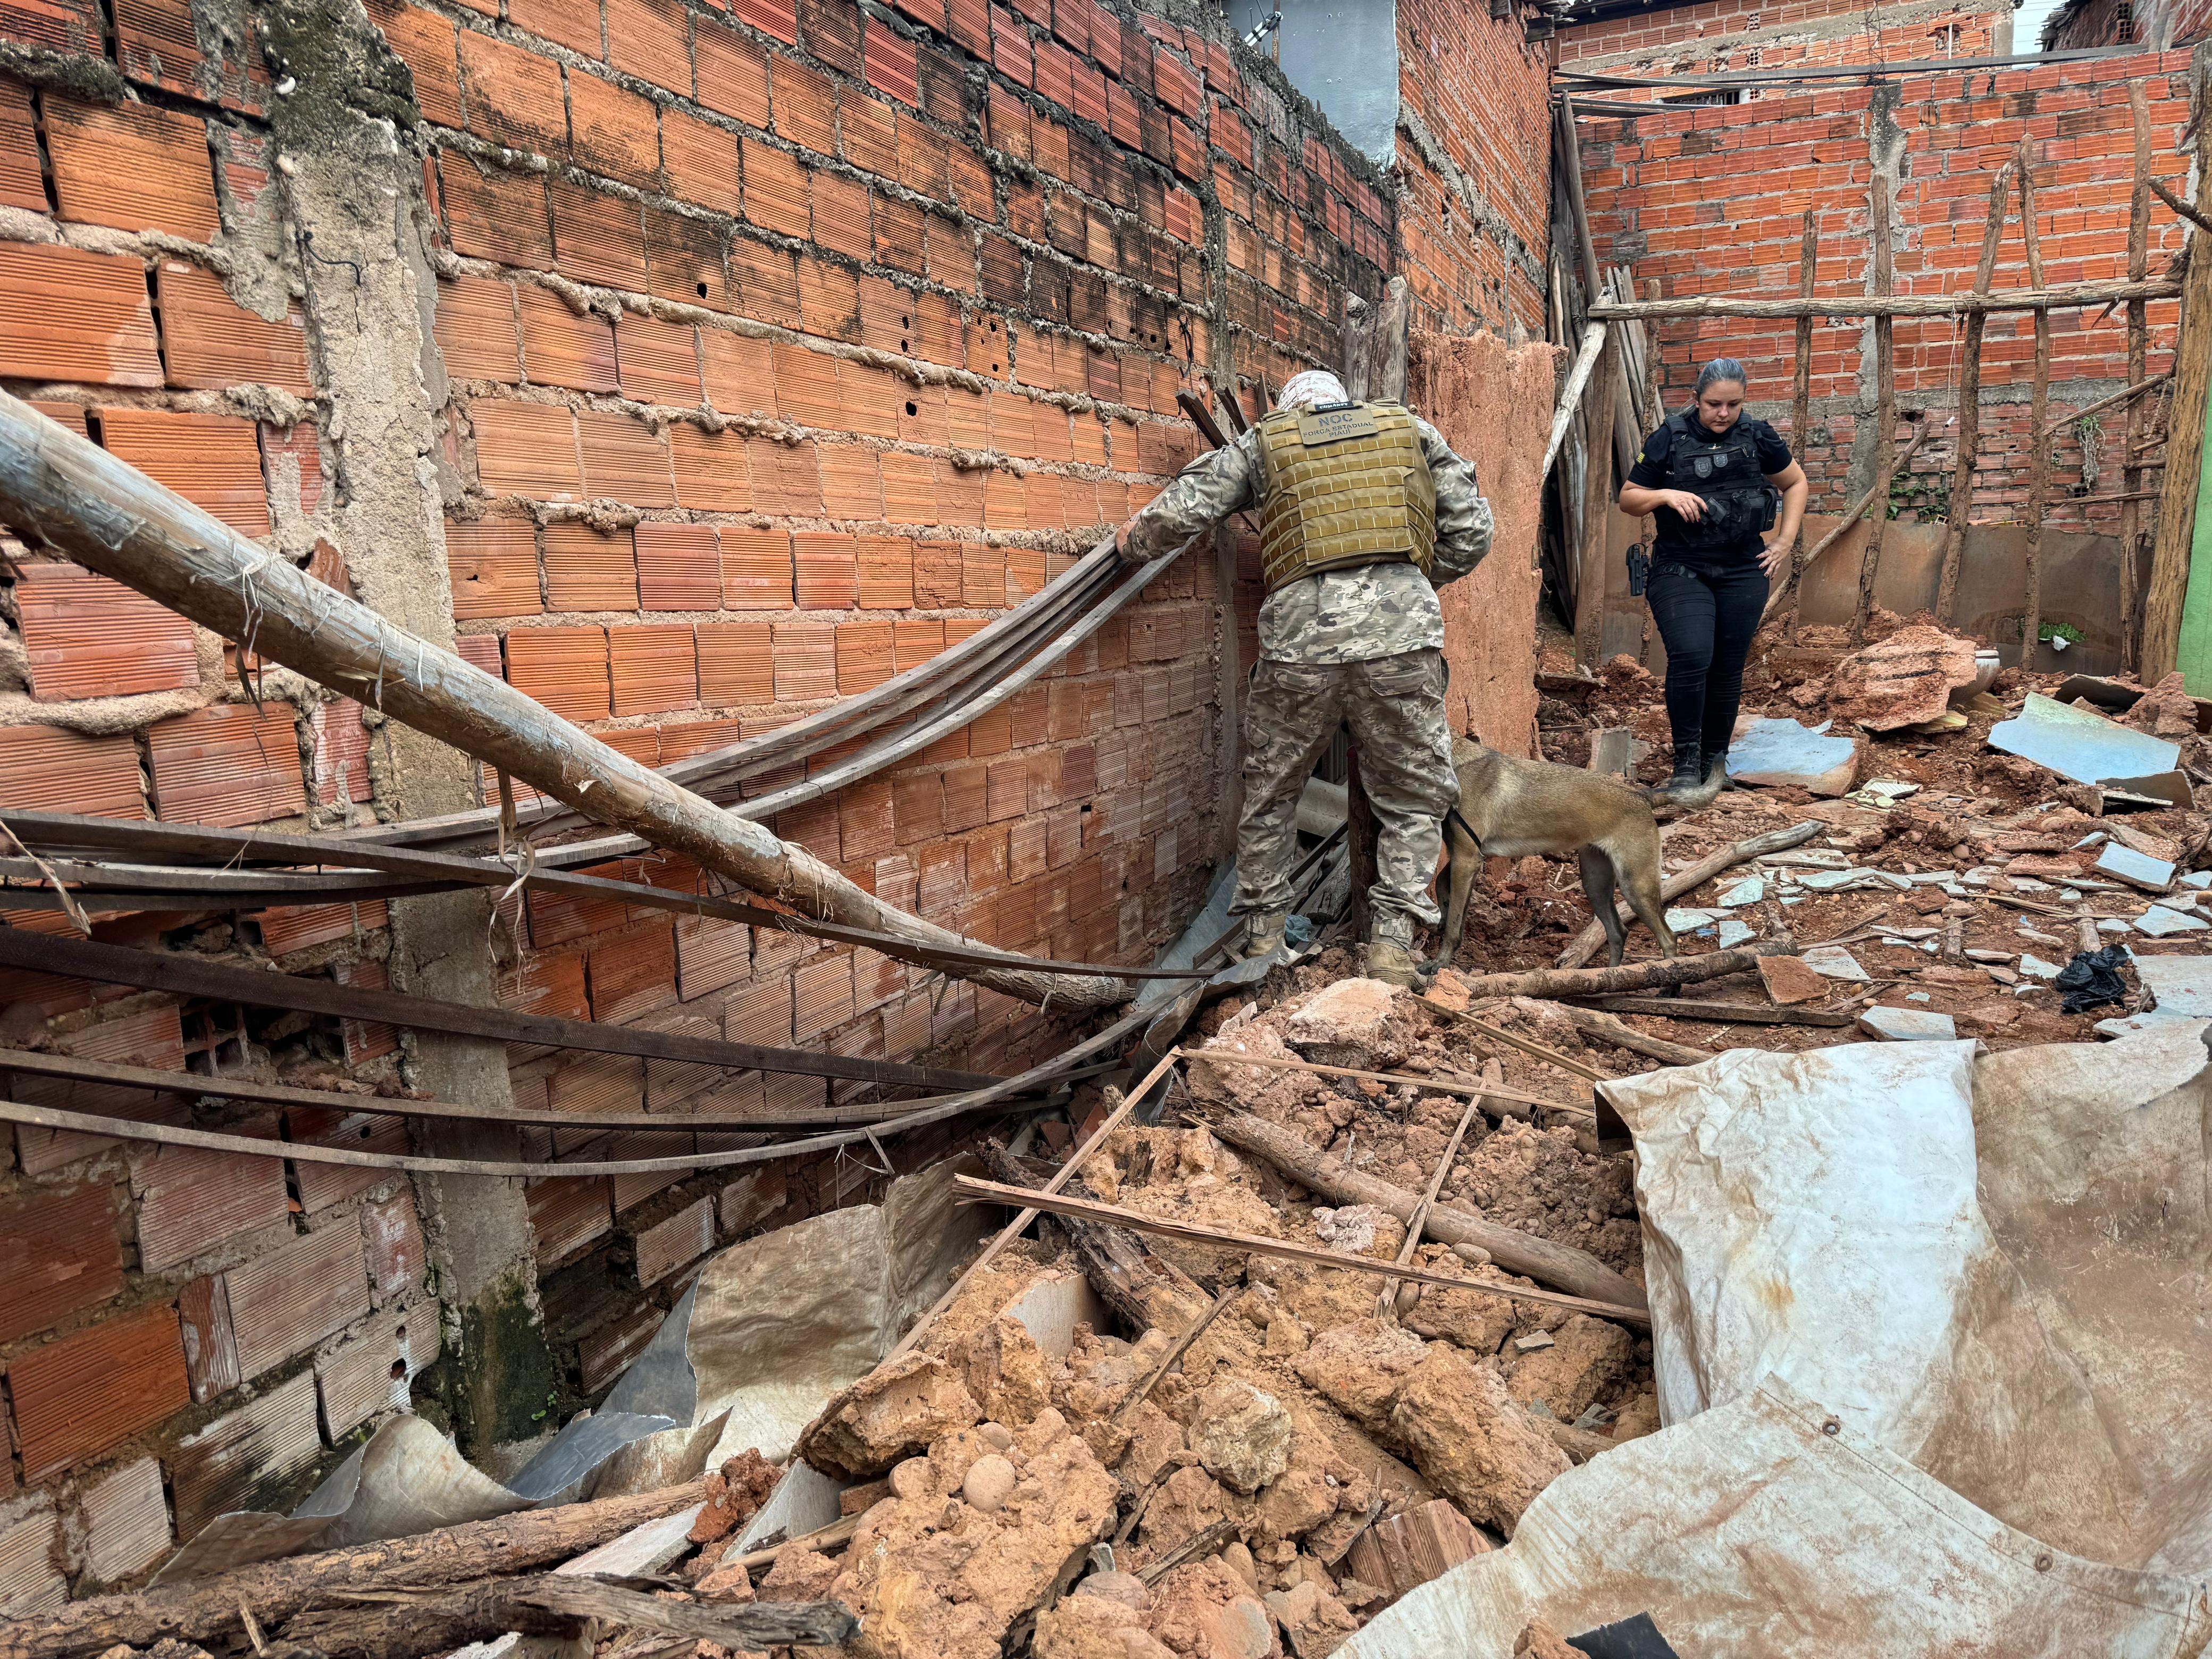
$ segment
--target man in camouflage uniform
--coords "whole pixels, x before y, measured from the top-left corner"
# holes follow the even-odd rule
[[[1260,655],[1248,702],[1234,913],[1249,917],[1249,955],[1261,955],[1281,945],[1292,896],[1288,878],[1302,787],[1340,726],[1348,725],[1359,750],[1361,781],[1377,819],[1376,879],[1370,892],[1369,975],[1398,985],[1415,982],[1414,925],[1440,920],[1430,890],[1441,849],[1441,817],[1458,799],[1445,707],[1442,616],[1436,589],[1472,570],[1489,549],[1493,520],[1473,471],[1431,426],[1394,403],[1351,404],[1336,377],[1316,370],[1293,378],[1271,415],[1226,447],[1197,459],[1121,531],[1122,556],[1139,562],[1170,556],[1239,509],[1258,504],[1268,592],[1259,617]]]

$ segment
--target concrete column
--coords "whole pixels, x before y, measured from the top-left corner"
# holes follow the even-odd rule
[[[410,76],[354,0],[294,0],[256,13],[279,88],[271,101],[273,163],[290,257],[304,278],[307,334],[323,403],[331,504],[358,598],[426,641],[449,648],[455,637],[446,556],[435,416],[446,399],[446,376],[432,330],[437,293],[428,258],[430,229]],[[446,1401],[465,1449],[473,1451],[533,1434],[558,1383],[538,1305],[532,1231],[521,1183],[495,1179],[417,1177],[415,1186],[447,1324]],[[393,902],[390,978],[394,989],[482,1006],[495,1001],[489,897],[477,891]],[[370,759],[379,816],[398,819],[446,812],[477,804],[470,758],[394,722],[377,732]],[[503,1044],[416,1032],[404,1039],[407,1080],[443,1098],[502,1108],[513,1103]],[[416,1126],[416,1147],[425,1154],[514,1160],[521,1151],[512,1127],[435,1121]]]

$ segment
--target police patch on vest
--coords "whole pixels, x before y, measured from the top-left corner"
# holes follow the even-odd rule
[[[1376,435],[1380,429],[1371,409],[1357,404],[1301,413],[1298,422],[1298,434],[1302,445],[1310,447],[1349,439]]]

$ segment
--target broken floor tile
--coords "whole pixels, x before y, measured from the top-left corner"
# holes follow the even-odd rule
[[[1952,1040],[1957,1036],[1951,1016],[1931,1012],[1876,1006],[1863,1011],[1858,1018],[1859,1026],[1875,1037],[1887,1041]]]
[[[1720,896],[1717,902],[1721,906],[1731,908],[1760,902],[1765,896],[1765,884],[1762,878],[1753,876],[1740,881]]]
[[[1731,917],[1721,920],[1717,927],[1717,944],[1721,949],[1729,949],[1745,943],[1755,937],[1755,930],[1748,924],[1736,918]]]
[[[2212,957],[2194,955],[2141,956],[2134,963],[2141,988],[2154,1000],[2154,1015],[2166,1018],[2212,1018]]]
[[[1851,787],[1860,760],[1861,743],[1857,738],[1828,736],[1830,720],[1811,729],[1787,719],[1755,718],[1739,720],[1730,744],[1729,776],[1743,783],[1800,787],[1818,796],[1840,796]]]
[[[2094,867],[2100,872],[2148,891],[2163,894],[2172,884],[2176,867],[2170,862],[2153,857],[2115,842],[2105,847]]]
[[[2135,929],[2151,937],[2164,937],[2177,933],[2205,930],[2210,924],[2197,917],[2162,906],[2153,905],[2134,924]]]
[[[2172,770],[2180,754],[2177,745],[2119,726],[2094,710],[2081,709],[2031,693],[2017,718],[1995,725],[1989,736],[1990,747],[2028,759],[2075,781],[2091,784],[2139,779]]]
[[[1852,982],[1869,982],[1870,976],[1848,950],[1840,945],[1825,945],[1814,947],[1803,952],[1800,959],[1815,972],[1827,978]]]

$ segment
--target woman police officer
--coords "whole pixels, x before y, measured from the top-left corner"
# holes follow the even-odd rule
[[[1668,787],[1680,791],[1725,781],[1727,753],[1740,701],[1744,663],[1770,592],[1770,578],[1783,567],[1796,538],[1808,491],[1808,480],[1781,438],[1766,422],[1742,414],[1748,380],[1740,362],[1723,357],[1704,365],[1696,381],[1694,402],[1649,435],[1619,497],[1620,508],[1634,517],[1652,513],[1658,526],[1646,598],[1668,654],[1664,692],[1674,743],[1674,769]]]

